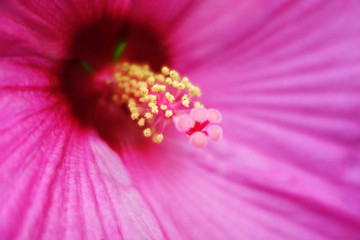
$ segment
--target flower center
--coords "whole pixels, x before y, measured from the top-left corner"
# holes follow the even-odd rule
[[[162,41],[156,30],[148,26],[120,18],[110,18],[105,16],[93,22],[77,28],[68,44],[66,57],[59,68],[59,86],[68,106],[71,119],[84,131],[96,130],[101,138],[117,151],[127,146],[143,147],[150,137],[154,142],[159,143],[166,139],[166,126],[174,124],[177,130],[187,135],[194,146],[204,146],[209,139],[218,140],[221,136],[221,128],[212,124],[220,121],[221,117],[219,111],[212,109],[207,110],[196,100],[201,94],[200,89],[192,84],[187,77],[181,78],[177,72],[161,66],[171,65],[171,60]],[[140,65],[135,63],[146,63],[149,65]]]
[[[198,147],[204,147],[209,139],[216,141],[222,137],[222,130],[220,126],[212,124],[221,122],[221,115],[219,111],[215,109],[207,109],[196,99],[201,96],[200,88],[192,84],[187,77],[180,77],[179,73],[166,67],[161,68],[161,73],[154,73],[148,65],[131,64],[127,62],[123,62],[115,66],[113,75],[107,77],[105,83],[111,89],[112,99],[114,103],[120,106],[126,105],[129,111],[130,118],[135,121],[140,128],[143,128],[143,133],[144,137],[151,138],[156,143],[161,143],[164,138],[164,130],[168,124],[174,123],[178,131],[190,136],[189,140],[192,145]]]

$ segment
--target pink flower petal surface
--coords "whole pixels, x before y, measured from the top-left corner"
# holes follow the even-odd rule
[[[174,67],[184,73],[202,88],[204,105],[220,109],[223,116],[221,125],[226,133],[218,143],[209,143],[208,148],[195,149],[173,133],[163,145],[140,151],[127,146],[119,153],[113,151],[92,131],[81,132],[69,116],[69,110],[56,89],[56,62],[66,59],[63,49],[67,42],[68,28],[105,14],[118,14],[129,7],[126,1],[1,1],[0,7],[0,236],[5,239],[219,239],[325,240],[334,239],[358,240],[360,235],[360,126],[360,69],[360,21],[360,5],[358,1],[208,1],[158,1],[135,1],[133,19],[155,25],[170,48]]]

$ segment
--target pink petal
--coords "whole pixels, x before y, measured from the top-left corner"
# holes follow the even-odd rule
[[[359,200],[358,195],[350,201],[349,194],[354,194],[359,188],[343,183],[338,183],[342,188],[319,175],[298,167],[292,163],[280,161],[257,151],[230,143],[226,139],[203,150],[195,150],[174,140],[159,149],[155,149],[126,159],[129,170],[134,179],[136,185],[151,206],[165,234],[171,239],[260,239],[271,236],[271,239],[320,239],[324,240],[340,238],[355,239],[359,232],[359,215],[355,203]],[[184,159],[183,154],[189,157]]]
[[[84,25],[89,24],[96,20],[100,19],[106,15],[109,18],[125,17],[130,6],[128,0],[120,1],[89,1],[85,0],[73,1],[44,1],[40,2],[35,0],[2,0],[0,7],[0,43],[0,56],[43,56],[52,59],[59,60],[59,58],[68,60],[69,57],[66,49],[70,43],[74,30]]]
[[[69,108],[59,93],[54,90],[51,74],[39,70],[35,67],[22,63],[10,61],[1,61],[0,84],[0,203],[0,236],[5,239],[109,239],[115,236],[127,239],[164,239],[154,216],[138,191],[134,188],[120,157],[115,153],[92,131],[81,131],[69,115]]]
[[[64,113],[57,111],[49,111],[41,113],[33,113],[32,117],[17,122],[15,129],[2,129],[1,147],[0,190],[0,203],[2,207],[0,211],[0,227],[0,235],[7,239],[107,239],[115,237],[122,237],[126,239],[163,239],[155,218],[137,190],[132,185],[120,157],[116,154],[95,134],[79,134],[78,130],[64,120]]]
[[[200,161],[204,182],[195,187],[194,179],[189,180],[188,188],[182,185],[194,169],[186,170],[187,177],[178,176],[178,186],[186,197],[204,192],[209,181],[207,175],[223,176],[224,184],[218,184],[220,191],[226,189],[229,196],[209,189],[204,198],[188,199],[187,208],[194,206],[181,216],[183,226],[199,208],[213,203],[219,208],[211,208],[213,218],[207,216],[207,209],[203,210],[202,225],[195,230],[189,226],[171,229],[169,235],[176,239],[187,229],[186,236],[221,239],[221,235],[215,235],[213,225],[232,236],[248,239],[295,239],[356,239],[360,234],[360,180],[359,176],[360,118],[358,112],[360,108],[360,51],[358,45],[360,41],[359,3],[355,1],[340,2],[312,1],[255,2],[239,1],[237,5],[225,4],[228,8],[227,14],[219,19],[203,10],[201,15],[190,11],[185,21],[178,21],[179,28],[172,29],[168,39],[173,51],[174,67],[181,70],[202,87],[204,105],[219,108],[223,115],[224,140],[197,154],[188,152],[188,161],[181,159],[164,163],[153,181],[142,182],[146,197],[153,194],[151,198],[158,212],[165,215],[164,225],[172,221],[167,202],[173,202],[178,199],[173,181],[167,189],[175,191],[168,194],[164,190],[159,198],[160,193],[151,193],[150,189],[162,189],[159,182],[169,182],[182,165]],[[227,208],[232,202],[230,195],[237,196],[238,207]],[[174,159],[180,146],[176,146],[167,160]],[[261,8],[250,8],[256,4],[263,4]],[[237,216],[232,223],[231,214]],[[230,219],[220,223],[218,219]],[[209,235],[204,235],[210,229]]]
[[[147,5],[136,5],[136,19],[147,19],[161,30],[172,50],[174,66],[201,85],[206,105],[220,109],[223,114],[224,139],[218,143],[211,143],[203,150],[194,150],[181,139],[169,138],[165,144],[142,153],[126,149],[118,155],[113,152],[92,132],[80,133],[67,116],[67,109],[59,107],[59,97],[50,94],[53,87],[50,74],[26,67],[17,75],[9,62],[0,73],[1,92],[0,99],[0,191],[0,235],[6,238],[31,239],[41,238],[78,239],[84,238],[105,239],[120,235],[125,239],[319,239],[357,239],[360,234],[359,153],[359,47],[359,4],[355,1],[340,2],[316,1],[287,1],[272,3],[268,1],[190,2],[147,2]],[[47,11],[49,7],[37,2],[42,10],[23,19],[20,24],[4,15],[36,7],[35,2],[28,1],[24,5],[19,4],[0,13],[1,31],[6,38],[1,38],[0,56],[31,54],[37,64],[51,70],[52,64],[42,58],[62,57],[62,28],[48,40],[46,32],[50,27],[43,31],[27,29],[27,21],[54,26],[63,11]],[[81,15],[85,20],[95,12],[99,14],[106,7],[93,8],[97,2],[81,3],[70,11],[85,10],[79,14],[72,14],[75,23]],[[20,33],[16,42],[11,40],[10,28]],[[58,3],[67,11],[69,5]],[[68,26],[72,21],[65,18]]]

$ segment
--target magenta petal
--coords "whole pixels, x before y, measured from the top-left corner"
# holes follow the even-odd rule
[[[127,1],[1,1],[0,6],[0,57],[0,78],[0,237],[7,239],[201,239],[221,239],[322,240],[335,239],[358,240],[360,235],[360,186],[359,171],[360,127],[359,43],[360,38],[359,5],[358,1],[224,1],[135,1],[132,19],[147,23],[157,30],[170,50],[174,67],[185,73],[202,87],[204,104],[222,110],[224,138],[217,143],[209,142],[209,148],[198,150],[188,145],[185,138],[169,137],[164,144],[142,152],[131,148],[115,154],[93,131],[80,131],[67,115],[69,110],[56,90],[53,60],[60,60],[65,57],[64,49],[71,28],[107,13],[115,15],[128,7]]]
[[[0,75],[0,207],[0,237],[6,239],[109,239],[122,237],[124,239],[163,239],[162,234],[154,216],[138,191],[134,188],[120,157],[116,154],[92,131],[80,131],[69,116],[69,109],[57,92],[51,79],[51,75],[25,64],[15,63],[11,61],[2,61]],[[42,66],[46,68],[46,60]]]
[[[0,196],[0,203],[2,207],[0,211],[0,235],[6,239],[98,239],[110,239],[121,236],[125,239],[162,239],[161,233],[154,217],[138,192],[132,185],[127,173],[119,157],[106,146],[95,134],[85,135],[77,133],[76,129],[69,124],[63,125],[64,121],[58,111],[45,114],[33,114],[32,118],[18,122],[16,129],[2,131],[1,146],[7,148],[1,149]],[[5,136],[12,135],[11,139]]]
[[[74,30],[85,24],[88,24],[105,16],[110,17],[124,17],[127,13],[130,6],[129,1],[89,1],[85,0],[73,1],[48,1],[24,0],[20,1],[16,0],[3,0],[0,4],[0,56],[23,56],[27,55],[36,56],[43,56],[48,58],[57,60],[62,59],[68,59],[66,48],[71,40]]]
[[[144,157],[137,155],[127,159],[130,172],[134,179],[136,185],[151,206],[164,232],[169,239],[261,239],[268,238],[281,240],[286,239],[313,239],[322,240],[343,238],[355,240],[359,233],[359,187],[358,183],[352,185],[340,179],[335,180],[297,166],[290,162],[281,160],[254,150],[248,146],[238,146],[236,142],[231,142],[224,140],[220,143],[214,144],[210,150],[197,150],[170,142],[166,147],[146,153]],[[344,176],[350,176],[350,167],[347,172],[343,172]],[[357,170],[360,165],[353,165]]]
[[[360,76],[360,23],[358,19],[360,6],[357,1],[338,2],[318,1],[308,2],[304,1],[260,2],[240,1],[236,4],[224,4],[229,8],[222,18],[214,17],[215,13],[209,6],[213,4],[193,4],[193,12],[189,11],[186,19],[178,22],[167,34],[168,43],[172,47],[175,67],[185,72],[202,87],[204,95],[203,100],[206,105],[220,109],[223,115],[224,140],[195,155],[192,149],[185,153],[176,152],[181,146],[171,147],[171,153],[153,158],[166,158],[160,166],[144,167],[142,162],[132,168],[137,179],[144,174],[147,178],[137,184],[157,212],[170,238],[223,239],[226,231],[228,238],[253,239],[357,239],[360,234],[360,177],[359,153],[360,145]],[[180,208],[187,208],[180,215],[173,212]],[[196,14],[200,8],[203,14]],[[256,4],[263,4],[257,9]]]

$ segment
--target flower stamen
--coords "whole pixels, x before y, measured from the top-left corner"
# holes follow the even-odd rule
[[[192,84],[187,77],[181,78],[179,73],[166,67],[163,67],[160,74],[153,72],[148,65],[131,64],[127,62],[116,65],[114,74],[112,79],[106,81],[106,84],[112,87],[114,103],[127,106],[132,120],[136,121],[139,127],[144,127],[143,133],[145,137],[151,137],[155,143],[161,143],[164,138],[163,132],[167,124],[174,122],[177,130],[184,133],[190,137],[190,142],[193,146],[202,147],[206,145],[208,136],[212,140],[216,141],[220,139],[222,134],[222,130],[220,126],[216,125],[209,126],[207,132],[205,129],[209,123],[219,123],[221,119],[220,111],[213,109],[206,110],[200,102],[193,100],[201,96],[200,88]]]

